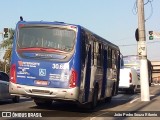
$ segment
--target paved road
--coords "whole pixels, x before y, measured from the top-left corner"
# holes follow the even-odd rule
[[[11,100],[3,101],[0,102],[0,110],[3,111],[12,111],[25,112],[27,111],[32,113],[35,112],[37,113],[40,112],[42,116],[42,120],[43,119],[44,114],[46,116],[52,116],[52,118],[51,117],[45,118],[46,119],[44,120],[53,119],[54,116],[54,119],[61,120],[66,120],[67,117],[70,120],[88,120],[105,119],[105,118],[113,120],[122,119],[121,117],[107,117],[116,113],[115,112],[116,110],[118,114],[121,111],[140,111],[141,109],[146,110],[145,107],[146,104],[143,104],[143,102],[140,104],[136,102],[140,100],[140,94],[138,93],[133,95],[129,94],[125,94],[122,92],[120,92],[117,96],[113,97],[112,102],[107,104],[100,102],[98,106],[95,110],[87,110],[83,108],[78,108],[76,105],[67,103],[62,103],[54,102],[52,106],[44,107],[46,108],[41,108],[37,107],[31,99],[25,98],[21,98],[21,99],[20,103],[12,103],[12,101]],[[160,86],[152,86],[151,88],[150,86],[151,101],[155,99],[158,95],[159,97],[160,90]],[[31,118],[27,119],[28,118],[4,118],[1,120],[32,120]],[[128,120],[131,117],[127,117]],[[39,118],[37,118],[37,120],[41,119]],[[36,119],[34,118],[33,118],[34,120]]]

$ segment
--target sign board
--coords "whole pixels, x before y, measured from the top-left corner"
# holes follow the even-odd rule
[[[138,47],[137,45],[138,50],[138,54],[140,58],[141,57],[148,55],[147,54],[146,42],[144,41],[138,41]]]

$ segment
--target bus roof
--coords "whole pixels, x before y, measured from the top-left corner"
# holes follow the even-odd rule
[[[82,29],[84,29],[90,33],[94,35],[95,39],[96,38],[101,42],[105,44],[111,45],[110,46],[115,48],[119,50],[119,47],[116,45],[105,39],[96,34],[89,30],[84,27],[81,26]]]

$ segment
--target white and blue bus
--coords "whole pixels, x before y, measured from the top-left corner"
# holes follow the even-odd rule
[[[120,52],[119,47],[104,39],[83,27],[79,25],[68,24],[61,22],[27,21],[19,21],[16,26],[13,44],[11,63],[10,75],[10,79],[9,90],[11,94],[27,96],[33,98],[37,106],[41,106],[51,104],[53,100],[56,101],[69,101],[78,103],[81,105],[87,103],[91,103],[90,105],[95,108],[98,100],[111,100],[112,96],[117,94],[119,81],[120,57]]]

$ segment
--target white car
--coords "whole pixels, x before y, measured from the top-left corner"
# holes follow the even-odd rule
[[[124,68],[120,69],[120,76],[119,87],[119,91],[124,91],[129,92],[133,94],[138,90],[140,89],[140,78],[137,73],[137,71],[133,68]]]
[[[12,101],[16,103],[19,102],[20,98],[19,96],[14,96],[10,95],[9,90],[9,76],[5,73],[1,71],[0,72],[0,100],[11,99],[12,99]]]

